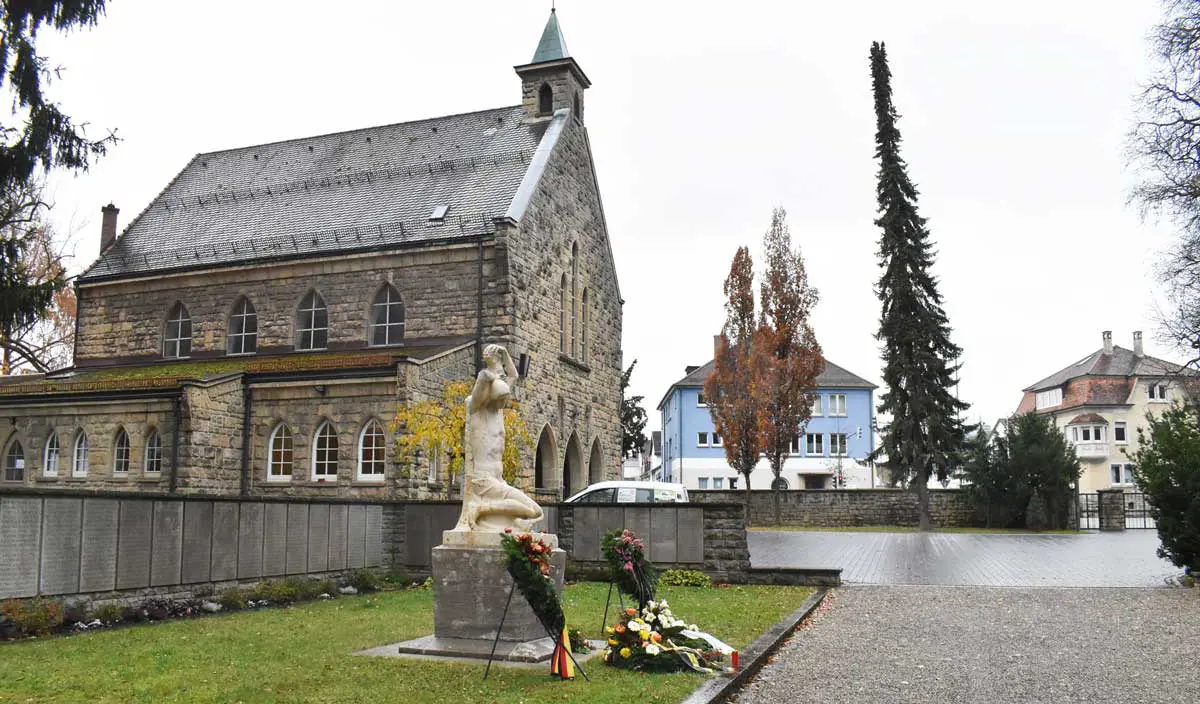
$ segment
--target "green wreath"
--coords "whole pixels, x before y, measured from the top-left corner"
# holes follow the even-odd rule
[[[645,558],[645,547],[643,541],[630,530],[613,530],[603,536],[602,545],[603,555],[609,566],[610,578],[620,592],[629,596],[637,601],[639,610],[646,608],[647,604],[654,600],[659,577],[658,572],[654,565]]]
[[[535,540],[529,533],[516,535],[506,532],[502,537],[501,544],[507,558],[507,569],[522,594],[543,626],[552,634],[561,633],[565,627],[565,617],[550,571],[550,557],[553,549],[540,539]]]

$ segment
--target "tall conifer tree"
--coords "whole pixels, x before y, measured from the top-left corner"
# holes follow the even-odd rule
[[[899,117],[893,103],[886,52],[883,43],[874,42],[871,49],[871,67],[877,125],[876,156],[879,162],[877,191],[878,217],[875,222],[881,229],[879,256],[883,272],[876,289],[883,306],[877,338],[883,343],[884,379],[887,389],[880,397],[879,413],[891,415],[891,423],[882,429],[881,449],[894,469],[918,490],[921,531],[930,529],[928,482],[933,475],[944,481],[956,461],[964,443],[965,429],[958,414],[968,407],[952,394],[960,349],[950,341],[950,327],[935,280],[930,271],[934,258],[929,232],[916,206],[918,192],[906,173],[906,165],[899,152],[901,139],[896,123]]]

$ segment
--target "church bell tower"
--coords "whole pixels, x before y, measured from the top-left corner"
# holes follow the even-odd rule
[[[533,57],[530,63],[513,67],[522,81],[522,101],[527,121],[549,119],[557,110],[568,109],[574,119],[582,122],[584,114],[584,91],[590,86],[590,82],[576,61],[570,56],[558,22],[556,12],[553,8]]]

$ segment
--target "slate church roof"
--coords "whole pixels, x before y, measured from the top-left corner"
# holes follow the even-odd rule
[[[523,108],[515,106],[200,154],[191,161],[80,278],[82,282],[267,260],[304,258],[311,255],[387,249],[405,244],[469,238],[494,231],[493,218],[504,216],[513,203],[549,123],[522,124]],[[443,221],[429,221],[438,206],[449,206]]]

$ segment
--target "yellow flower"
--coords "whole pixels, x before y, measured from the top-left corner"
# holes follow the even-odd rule
[[[650,636],[649,632],[647,630],[644,630],[640,631],[641,640],[645,641],[649,640]]]
[[[612,627],[607,627],[606,629],[606,633],[611,634],[615,633],[614,632],[614,628]]]
[[[631,655],[631,651],[628,647],[624,647],[619,652],[622,658],[629,658]]]
[[[614,639],[610,639],[607,641],[609,646],[613,646],[617,645],[618,641]]]

